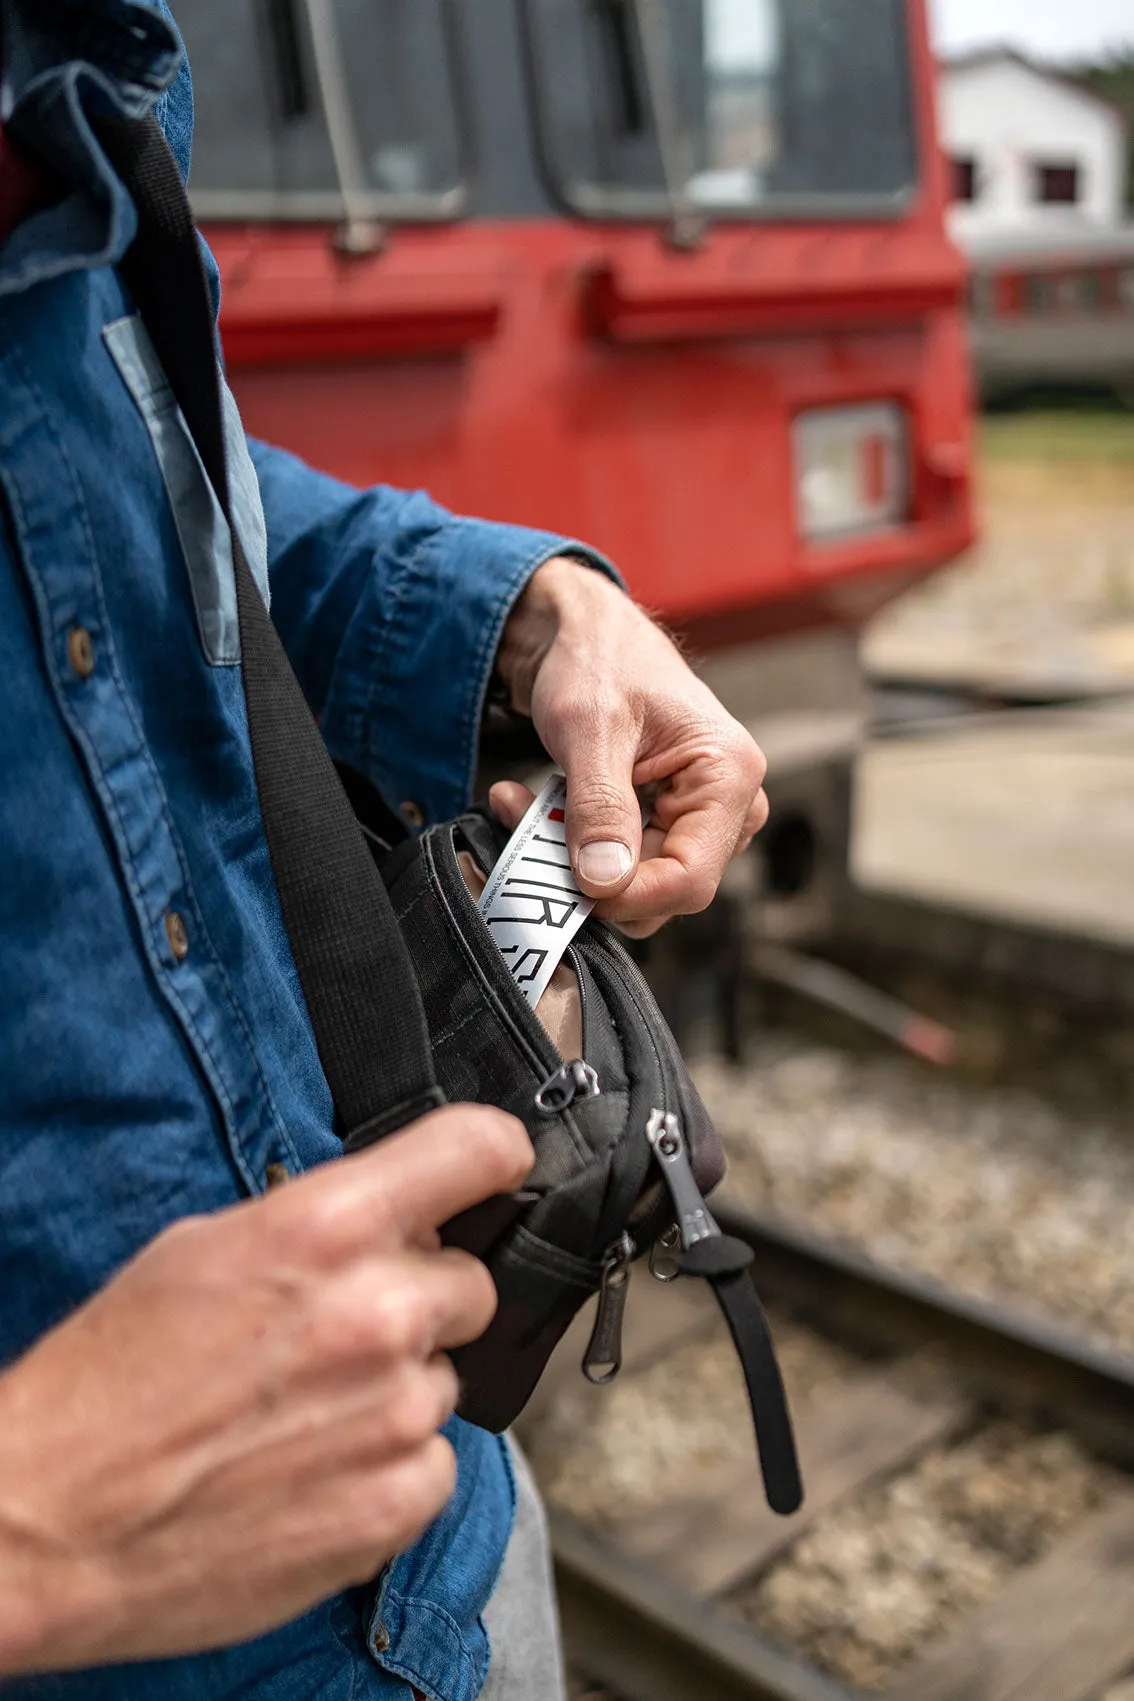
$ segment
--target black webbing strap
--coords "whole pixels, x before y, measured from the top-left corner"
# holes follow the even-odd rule
[[[674,1260],[683,1274],[701,1276],[709,1282],[724,1316],[742,1366],[753,1420],[762,1476],[769,1507],[783,1516],[797,1512],[803,1500],[803,1487],[788,1403],[769,1327],[751,1274],[752,1249],[736,1238],[719,1233],[701,1240]]]
[[[773,1511],[784,1516],[797,1512],[803,1501],[803,1488],[787,1400],[770,1331],[749,1270],[711,1278],[711,1286],[725,1318],[743,1369],[754,1423],[758,1453],[767,1501]]]
[[[136,205],[139,231],[121,267],[228,522],[232,536],[245,694],[253,762],[270,858],[286,926],[322,1064],[340,1120],[340,1132],[352,1148],[371,1142],[445,1101],[436,1081],[417,981],[382,882],[248,566],[231,514],[212,305],[186,190],[161,128],[152,116],[139,120],[101,119],[97,135]]]

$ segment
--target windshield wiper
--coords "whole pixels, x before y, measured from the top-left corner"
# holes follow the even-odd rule
[[[388,234],[385,225],[371,216],[369,209],[369,191],[358,132],[348,90],[333,9],[333,0],[303,0],[311,38],[315,70],[332,154],[333,164],[343,211],[343,222],[335,234],[334,244],[343,254],[358,255],[374,254],[384,247]]]
[[[286,123],[305,116],[310,108],[303,68],[299,26],[295,10],[295,0],[269,0],[267,23],[275,68],[281,116]]]
[[[632,6],[642,51],[645,74],[670,214],[668,237],[671,245],[680,249],[695,249],[704,240],[706,217],[688,195],[688,178],[683,159],[686,138],[682,120],[672,50],[672,41],[664,0],[624,0]]]

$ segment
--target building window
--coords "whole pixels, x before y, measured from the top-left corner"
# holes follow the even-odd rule
[[[1065,161],[1036,161],[1033,167],[1033,194],[1035,202],[1048,205],[1076,205],[1080,198],[1080,168],[1077,163]]]
[[[1023,292],[1026,309],[1034,313],[1046,313],[1054,307],[1057,297],[1056,280],[1047,274],[1033,274],[1025,277]]]
[[[951,161],[953,177],[953,198],[955,202],[971,203],[977,200],[979,191],[976,161],[973,156],[954,156]]]
[[[1102,302],[1103,293],[1101,276],[1094,272],[1084,272],[1067,281],[1072,285],[1073,297],[1070,306],[1090,312],[1098,310]]]

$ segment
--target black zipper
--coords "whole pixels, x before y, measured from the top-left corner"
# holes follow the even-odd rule
[[[504,1018],[542,1079],[547,1077],[566,1061],[550,1039],[535,1013],[515,986],[497,949],[483,916],[466,885],[457,860],[452,830],[446,832],[441,847],[433,834],[426,837],[425,846],[431,878],[442,903],[451,909],[454,903],[476,922],[483,935],[486,951],[477,953],[459,925],[452,930],[477,979],[490,990],[501,1006]]]

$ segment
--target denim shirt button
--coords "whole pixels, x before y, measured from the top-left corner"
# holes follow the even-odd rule
[[[371,1632],[370,1641],[372,1653],[383,1654],[389,1650],[391,1643],[391,1636],[384,1622],[380,1620]]]
[[[403,801],[400,805],[400,812],[404,820],[411,828],[420,829],[426,824],[426,812],[423,806],[415,800],[410,799]]]
[[[95,665],[94,647],[90,632],[83,626],[75,625],[70,628],[67,638],[68,657],[73,671],[80,679],[85,680],[93,673]]]
[[[266,1187],[270,1190],[275,1189],[285,1184],[292,1178],[287,1165],[281,1162],[271,1162],[267,1165],[265,1175]]]
[[[177,911],[168,911],[164,918],[164,926],[170,949],[176,961],[180,963],[187,957],[190,947],[188,933],[184,919]]]

